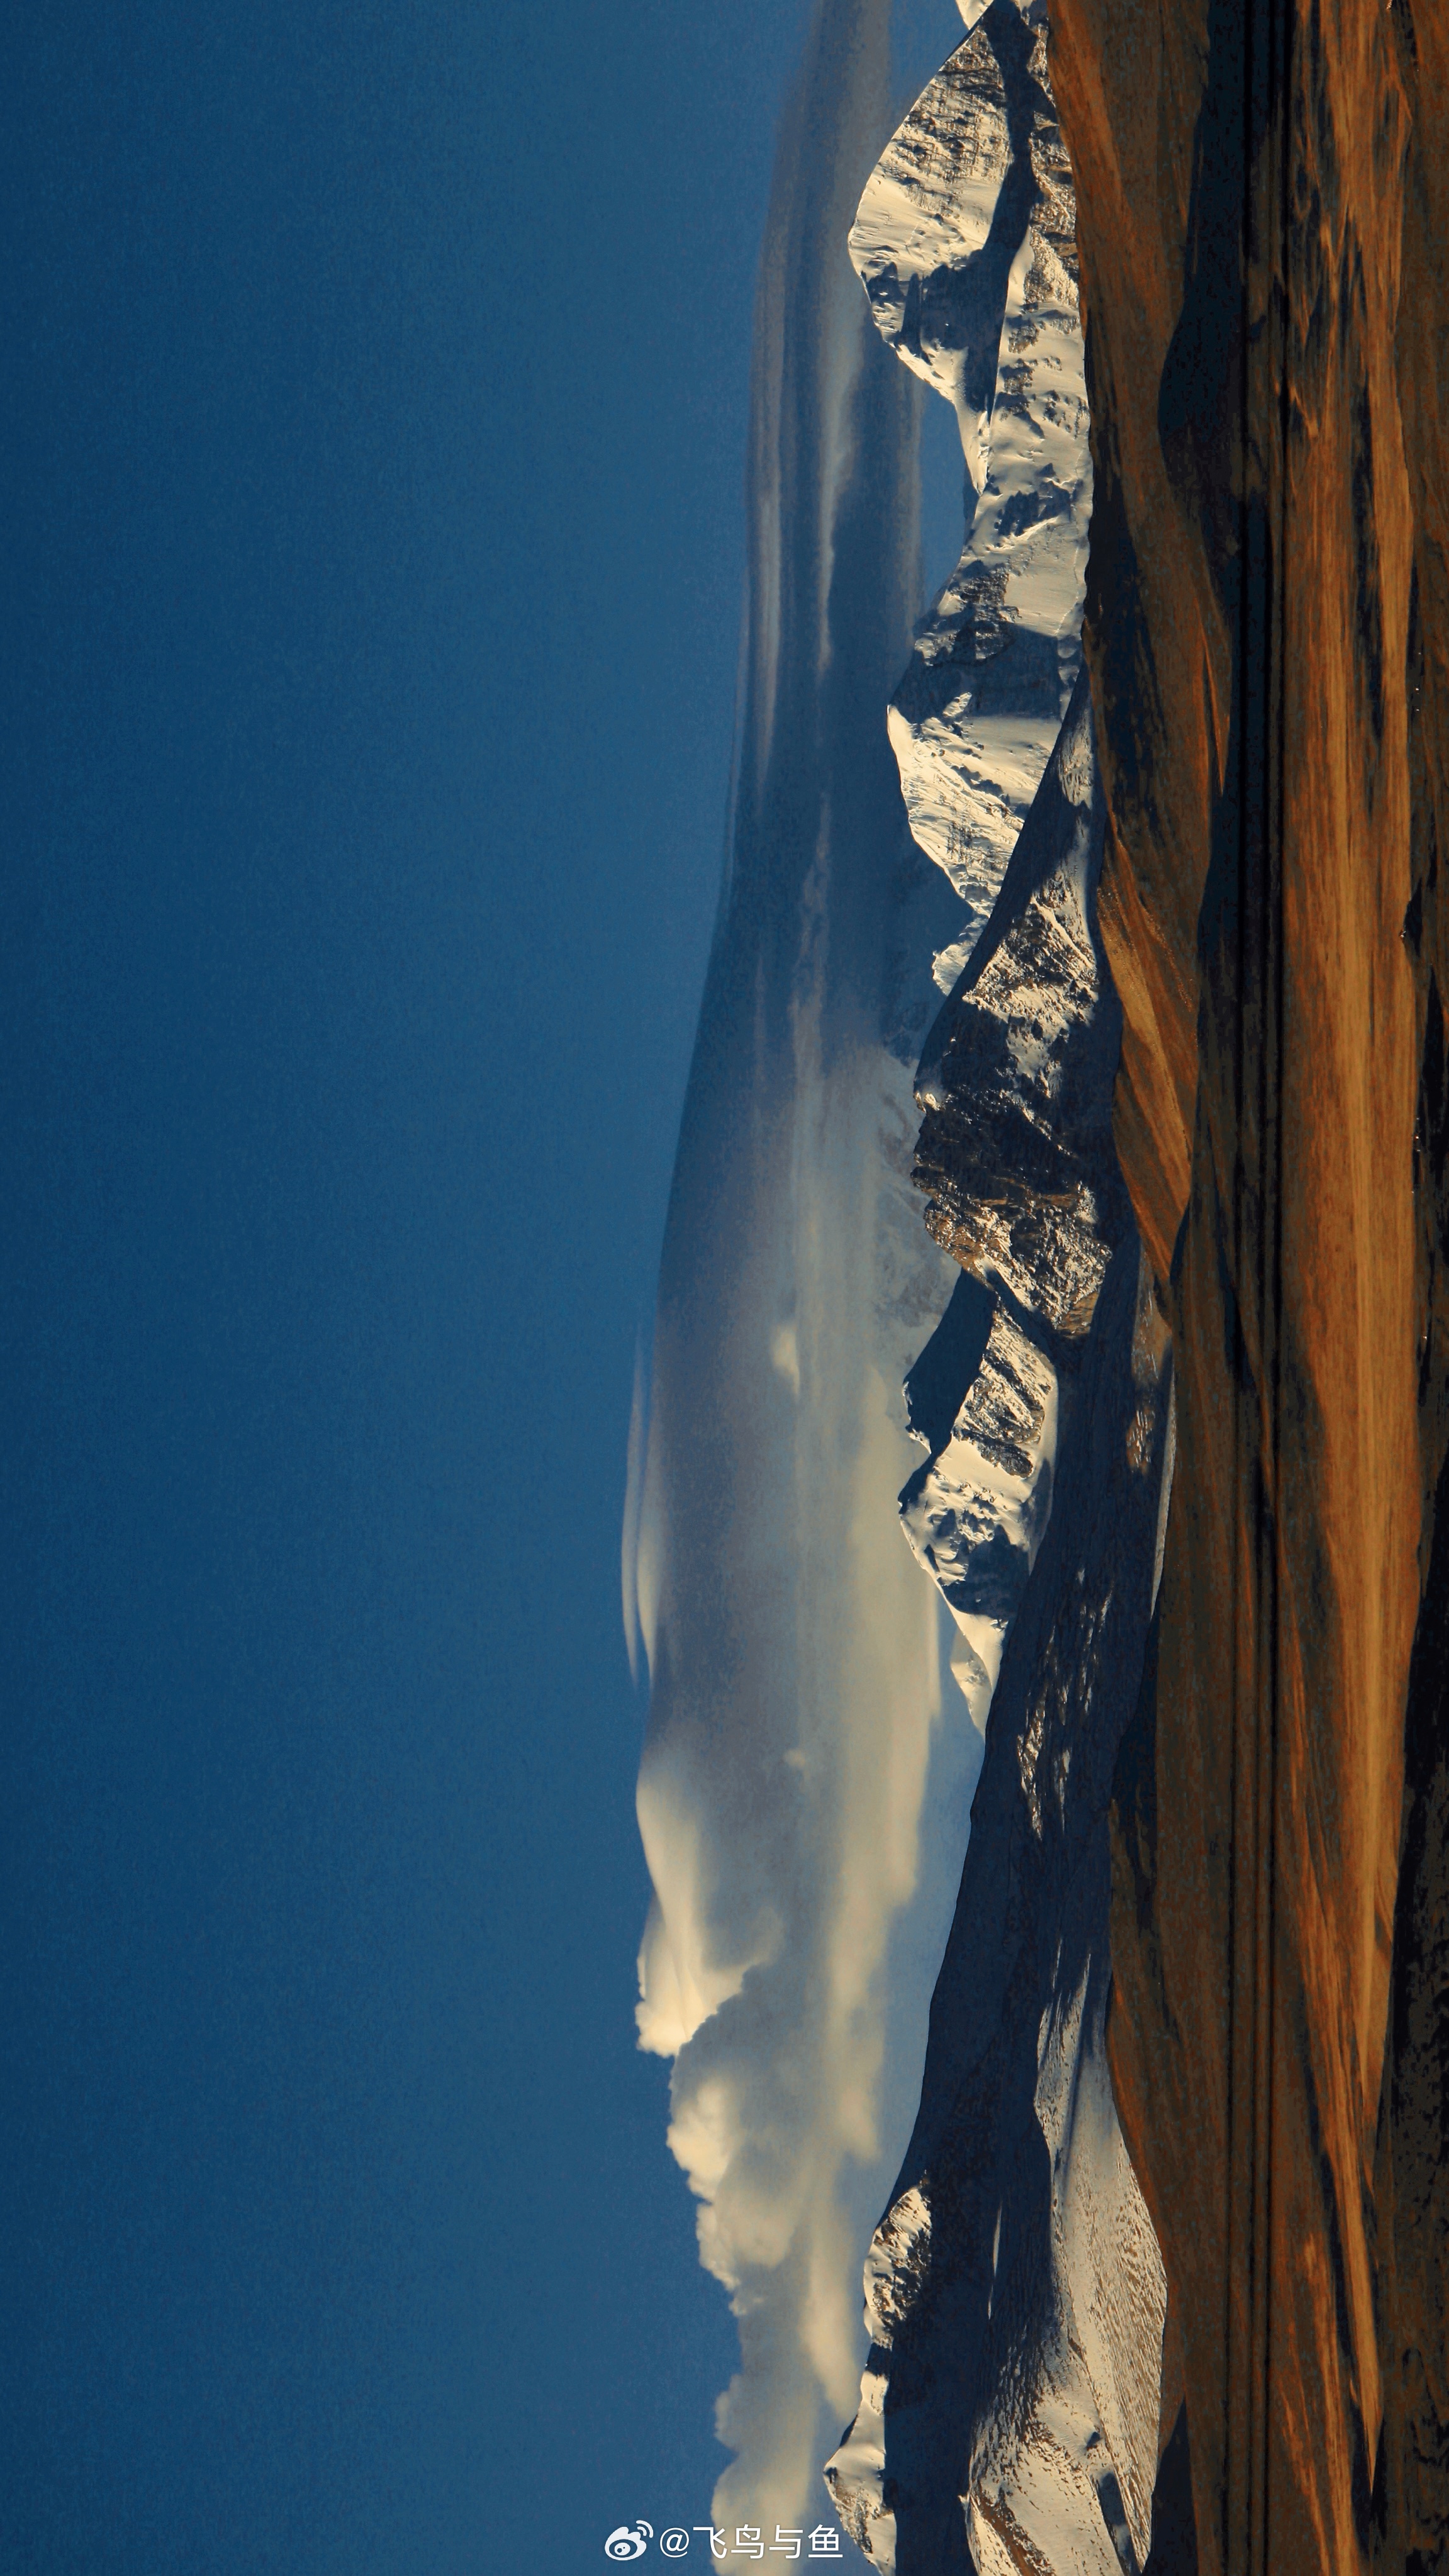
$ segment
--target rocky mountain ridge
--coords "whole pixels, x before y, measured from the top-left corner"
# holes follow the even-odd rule
[[[902,125],[867,187],[850,245],[879,326],[900,355],[954,403],[975,509],[960,567],[925,623],[888,719],[913,832],[969,905],[951,984],[915,1076],[922,1121],[913,1170],[931,1232],[968,1275],[987,1325],[950,1419],[934,1341],[906,1388],[929,1457],[900,1498],[906,1535],[958,1623],[954,1670],[987,1741],[956,1917],[937,1986],[917,2130],[866,2265],[867,2362],[859,2410],[825,2472],[847,2531],[883,2570],[1141,2570],[1148,2562],[1158,2454],[1165,2283],[1151,2223],[1120,2134],[1107,2066],[1109,1795],[1118,1748],[1137,1696],[1158,1570],[1171,1444],[1170,1344],[1118,1171],[1111,1119],[1121,1020],[1093,917],[1106,815],[1078,641],[1090,479],[1071,187],[1046,68],[1044,12],[997,0]]]
[[[984,927],[1054,745],[1078,666],[1091,474],[1069,171],[1046,72],[1046,8],[994,0],[900,127],[866,186],[848,244],[879,330],[905,363],[953,404],[974,511],[959,564],[925,621],[886,718],[914,839],[945,871],[968,909],[961,939],[938,960],[938,981],[948,989]]]

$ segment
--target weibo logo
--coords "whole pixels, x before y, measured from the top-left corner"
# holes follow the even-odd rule
[[[653,2536],[652,2526],[642,2520],[635,2526],[619,2526],[609,2535],[604,2544],[605,2556],[613,2561],[627,2561],[643,2556],[649,2539]]]

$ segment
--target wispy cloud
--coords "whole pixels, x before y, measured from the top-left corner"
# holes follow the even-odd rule
[[[700,2198],[701,2257],[733,2292],[742,2366],[720,2406],[719,2431],[738,2453],[715,2499],[717,2521],[798,2521],[829,2511],[819,2465],[858,2400],[861,2260],[909,2134],[919,2086],[928,1996],[951,1918],[980,1746],[965,1703],[945,1676],[939,1601],[900,1535],[895,1497],[921,1456],[907,1437],[899,1382],[944,1308],[957,1273],[926,1237],[908,1174],[916,1121],[909,1075],[935,996],[929,959],[959,928],[960,908],[907,836],[883,710],[906,659],[917,599],[916,389],[878,341],[844,247],[861,186],[892,125],[887,14],[872,0],[819,0],[782,143],[762,276],[754,390],[751,605],[733,843],[682,1129],[661,1277],[645,1431],[640,1385],[625,1553],[626,1622],[638,1620],[652,1687],[638,1814],[656,1894],[641,1954],[643,2044],[675,2057],[671,2143]]]

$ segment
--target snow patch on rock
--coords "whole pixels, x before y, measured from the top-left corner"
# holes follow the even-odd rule
[[[1056,738],[1077,671],[1091,483],[1072,180],[1047,76],[1045,6],[994,0],[894,135],[863,194],[849,246],[879,329],[905,362],[946,396],[956,413],[975,510],[961,560],[924,623],[886,719],[914,839],[943,868],[968,909],[960,937],[938,959],[937,982],[946,990],[983,930]]]
[[[1048,1519],[1057,1421],[1057,1376],[1050,1360],[998,1303],[979,1371],[966,1395],[946,1446],[910,1479],[899,1499],[908,1544],[942,1593],[960,1634],[951,1668],[983,1733],[1006,1639]]]

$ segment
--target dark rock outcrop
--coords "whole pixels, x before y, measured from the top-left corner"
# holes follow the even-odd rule
[[[974,2565],[985,2576],[1025,2566],[1094,2569],[1108,2576],[1146,2561],[1157,2450],[1163,2295],[1157,2252],[1116,2121],[1101,2040],[1109,1984],[1107,1803],[1119,1737],[1136,1698],[1150,1608],[1168,1409],[1166,1342],[1148,1274],[1129,1245],[1112,1261],[1087,1339],[1062,1387],[1061,1471],[1050,1525],[1008,1643],[991,1710],[960,1900],[934,2000],[920,2117],[867,2271],[867,2318],[873,2338],[861,2410],[827,2471],[848,2529],[872,2558],[906,2576]]]
[[[1102,964],[1091,912],[1102,851],[1103,808],[1093,750],[1089,695],[1084,673],[1077,683],[1051,762],[1015,851],[992,922],[927,1040],[915,1087],[924,1114],[912,1177],[927,1195],[927,1229],[967,1270],[993,1276],[1057,1330],[1073,1338],[1087,1330],[1115,1238],[1120,1239],[1126,1215],[1111,1138],[1110,1110],[1121,1018]]]

